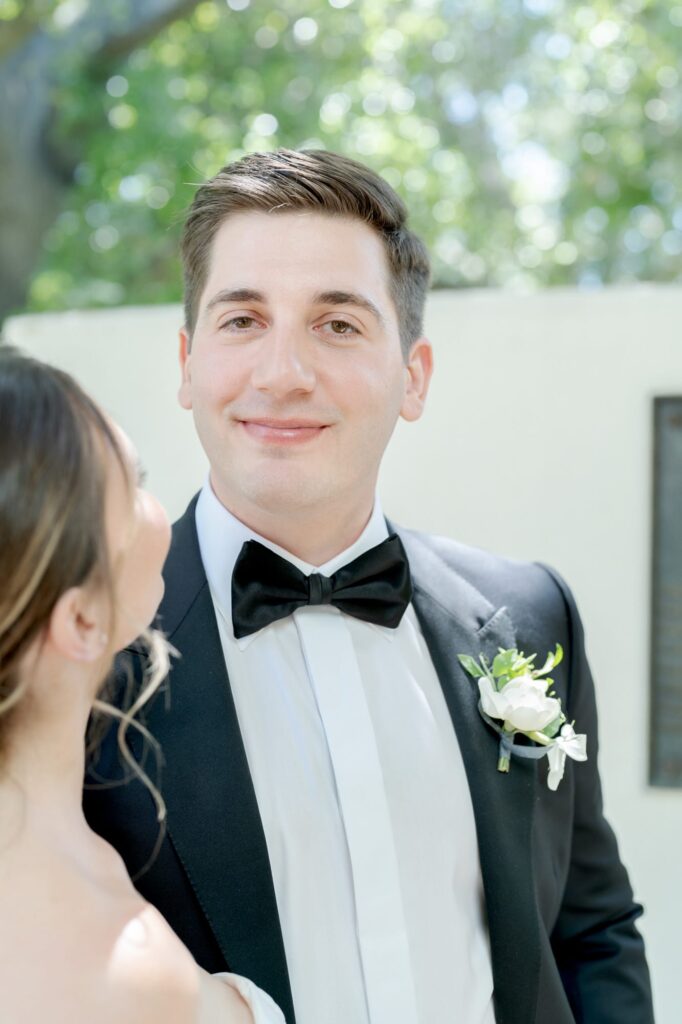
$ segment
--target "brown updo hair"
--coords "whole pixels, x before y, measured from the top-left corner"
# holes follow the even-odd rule
[[[23,688],[18,671],[22,658],[46,624],[61,594],[90,580],[110,589],[111,574],[104,527],[105,505],[105,470],[101,447],[110,451],[118,461],[126,479],[130,479],[123,454],[111,426],[100,410],[68,374],[22,354],[6,345],[0,345],[0,588],[0,722],[21,697]]]
[[[106,541],[105,510],[107,476],[105,454],[110,453],[118,463],[133,495],[134,486],[127,461],[109,420],[70,375],[0,342],[0,760],[3,754],[3,738],[27,686],[19,670],[25,654],[44,629],[60,596],[70,589],[88,583],[105,588],[110,597],[111,619],[109,631],[113,631],[115,614],[114,576]],[[118,718],[119,749],[130,769],[148,785],[156,803],[160,822],[166,813],[160,794],[131,754],[124,735],[131,725],[142,734],[147,742],[158,749],[145,727],[133,719],[168,673],[168,646],[160,633],[147,629],[140,640],[147,653],[147,667],[141,687],[129,688],[127,707],[123,710],[100,700],[94,701],[94,711]],[[102,669],[103,683],[115,651],[105,652]]]

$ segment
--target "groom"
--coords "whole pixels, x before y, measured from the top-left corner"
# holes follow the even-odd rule
[[[643,945],[634,923],[640,913],[603,813],[598,772],[595,702],[579,618],[569,591],[551,571],[397,528],[386,521],[374,491],[380,462],[397,419],[416,420],[422,413],[432,371],[432,349],[421,333],[429,271],[426,249],[407,228],[404,204],[382,179],[362,165],[332,153],[283,151],[251,155],[225,168],[197,192],[184,233],[185,325],[181,333],[181,405],[192,411],[211,476],[175,527],[159,621],[177,652],[166,698],[154,701],[146,722],[163,749],[167,828],[157,855],[136,884],[156,904],[205,968],[246,974],[275,997],[291,1024],[645,1024],[654,1020]],[[569,762],[557,792],[547,787],[547,762],[513,757],[509,774],[497,772],[498,737],[477,711],[478,690],[458,663],[458,654],[494,656],[500,646],[545,656],[559,642],[567,653],[554,682],[568,719],[587,737],[587,763]],[[85,794],[90,822],[119,848],[133,876],[149,861],[159,831],[146,787],[134,782]],[[110,779],[122,775],[114,736],[102,748],[95,775]]]

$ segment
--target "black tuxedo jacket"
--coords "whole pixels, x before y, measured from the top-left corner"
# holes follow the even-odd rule
[[[593,685],[585,656],[581,624],[571,596],[562,581],[542,566],[512,562],[446,540],[398,530],[408,553],[414,586],[413,603],[444,693],[464,762],[474,808],[491,943],[496,1024],[650,1024],[653,1020],[649,979],[641,940],[634,923],[641,910],[634,900],[612,831],[604,819],[597,765],[597,725]],[[162,747],[164,759],[161,786],[167,807],[167,830],[153,864],[135,881],[141,893],[158,907],[203,967],[213,972],[227,969],[249,977],[272,995],[292,1024],[295,1018],[267,848],[230,689],[211,598],[198,547],[193,502],[175,526],[166,569],[166,592],[159,621],[178,653],[164,693],[156,695],[145,722]],[[514,760],[509,775],[497,772],[498,739],[477,713],[478,688],[458,664],[457,653],[494,655],[500,645],[543,656],[559,641],[568,655],[553,675],[567,715],[588,738],[588,762],[567,762],[565,778],[555,793],[546,786],[547,761]],[[120,851],[133,877],[146,865],[159,835],[153,800],[138,780],[125,780],[114,728],[102,743],[85,792],[85,811],[93,827]],[[144,767],[153,774],[153,759],[147,756]],[[101,788],[101,780],[122,784]]]

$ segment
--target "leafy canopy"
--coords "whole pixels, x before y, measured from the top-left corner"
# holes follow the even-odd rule
[[[575,283],[587,285],[639,279],[680,280],[682,265],[682,162],[678,156],[682,109],[682,2],[660,0],[400,0],[280,0],[275,9],[259,0],[208,0],[117,65],[103,68],[97,80],[64,77],[56,97],[62,139],[88,139],[69,203],[48,236],[44,259],[31,288],[32,309],[178,300],[180,296],[178,241],[183,215],[197,184],[246,151],[281,146],[326,146],[367,162],[397,187],[410,206],[413,226],[431,247],[436,286],[505,285],[524,288]],[[64,31],[89,0],[0,0],[0,33],[24,31],[38,20],[49,30]]]

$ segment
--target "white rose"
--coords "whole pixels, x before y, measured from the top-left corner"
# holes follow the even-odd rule
[[[540,680],[534,679],[529,673],[511,680],[499,693],[487,677],[479,678],[479,689],[483,711],[490,717],[502,720],[514,729],[522,732],[541,731],[561,714],[561,705],[558,699],[547,696],[545,684]]]

